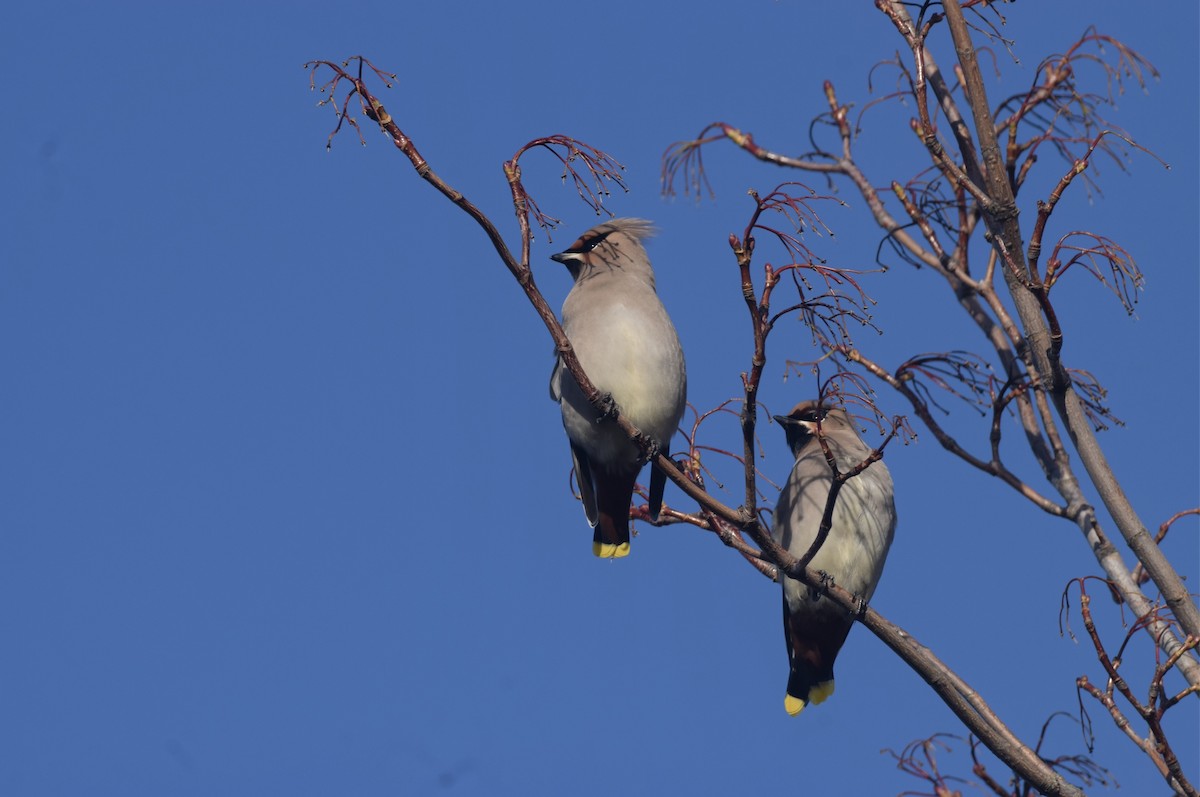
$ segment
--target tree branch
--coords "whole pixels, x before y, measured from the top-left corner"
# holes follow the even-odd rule
[[[1083,464],[1113,520],[1138,559],[1142,562],[1186,634],[1200,637],[1200,613],[1178,575],[1141,522],[1112,471],[1088,423],[1080,402],[1062,365],[1052,353],[1054,349],[1038,302],[1025,283],[1005,269],[1005,278],[1029,343],[1028,351],[1039,373],[1050,376],[1050,393]],[[943,5],[965,81],[965,89],[980,141],[987,193],[992,201],[983,207],[986,222],[995,242],[1002,242],[1007,251],[1000,254],[1013,258],[1025,277],[1029,274],[1024,255],[1014,196],[1005,171],[981,73],[963,13],[955,1]]]

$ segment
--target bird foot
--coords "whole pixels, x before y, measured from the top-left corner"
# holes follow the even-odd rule
[[[600,423],[606,420],[613,419],[618,415],[619,409],[611,393],[605,392],[601,392],[599,399],[600,405],[598,409],[600,413],[595,422]]]
[[[656,459],[661,452],[661,447],[657,441],[639,432],[634,440],[640,446],[644,446],[645,453],[641,461],[642,464]]]
[[[818,573],[819,584],[809,586],[809,595],[811,600],[815,601],[819,600],[822,595],[827,593],[829,588],[835,584],[833,575],[821,569]]]

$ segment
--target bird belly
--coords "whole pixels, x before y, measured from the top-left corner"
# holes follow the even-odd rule
[[[874,474],[869,470],[849,480],[843,487],[834,510],[832,526],[823,544],[809,564],[810,568],[828,573],[835,584],[868,601],[878,584],[892,539],[893,529],[880,523],[879,518],[894,518],[894,510]],[[797,610],[811,601],[809,589],[800,582],[785,578],[785,592],[790,610]],[[790,542],[789,549],[794,556],[802,556],[815,538],[818,521],[810,525],[811,533],[798,535]],[[824,510],[823,501],[819,508],[814,501],[811,516],[819,518]],[[849,510],[850,505],[858,507],[858,511]],[[821,601],[827,606],[833,606],[827,601]]]
[[[672,437],[682,416],[686,386],[682,354],[674,331],[658,340],[649,340],[642,332],[646,325],[619,307],[601,317],[588,319],[590,328],[604,330],[601,334],[579,334],[579,329],[566,329],[583,369],[599,390],[611,395],[622,413],[634,425],[654,440],[664,443]],[[573,441],[588,448],[601,447],[608,451],[588,451],[603,460],[614,454],[635,450],[631,444],[614,424],[612,434],[596,435],[594,427],[598,415],[587,401],[569,373],[564,371],[561,384],[564,424]]]

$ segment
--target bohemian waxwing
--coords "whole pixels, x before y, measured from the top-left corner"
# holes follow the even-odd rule
[[[562,307],[562,326],[584,370],[597,389],[612,396],[621,414],[666,452],[683,414],[686,398],[686,371],[684,357],[675,329],[656,292],[654,274],[642,242],[654,233],[651,223],[638,219],[615,219],[589,229],[565,251],[550,257],[568,268],[575,282]],[[600,558],[626,557],[630,547],[629,508],[642,464],[638,449],[611,419],[600,419],[568,370],[557,361],[550,380],[551,398],[560,404],[585,514],[594,531],[593,553]],[[666,477],[657,467],[652,467],[649,492],[649,513],[654,520],[659,516]]]
[[[840,472],[847,473],[866,460],[873,450],[861,440],[845,410],[825,407],[814,400],[799,403],[788,416],[774,416],[783,427],[796,462],[780,495],[774,514],[773,538],[796,558],[804,555],[817,536],[834,478],[818,436],[823,436]],[[871,597],[879,581],[896,525],[892,478],[883,461],[877,461],[844,483],[835,503],[830,532],[808,567],[827,573],[836,584],[866,601]],[[819,704],[834,692],[833,663],[853,624],[852,615],[797,580],[782,578],[784,626],[790,669],[784,707],[790,715],[797,715],[808,703]]]

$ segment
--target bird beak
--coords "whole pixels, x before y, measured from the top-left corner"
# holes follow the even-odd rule
[[[772,418],[778,423],[785,428],[792,427],[799,427],[805,431],[808,435],[815,435],[817,431],[817,423],[813,421],[804,420],[782,415],[776,415]]]
[[[576,260],[580,257],[578,254],[570,252],[563,252],[550,255],[550,259],[565,265],[570,261]]]

